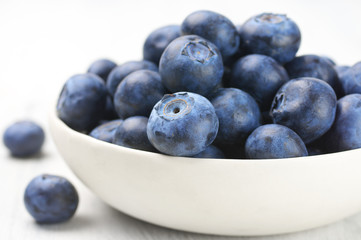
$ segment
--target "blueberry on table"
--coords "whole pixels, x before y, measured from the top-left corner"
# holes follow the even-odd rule
[[[335,152],[354,149],[361,148],[361,94],[350,94],[338,100],[337,104],[337,108],[336,117],[333,125],[329,131],[322,137],[323,142],[325,147],[328,152]]]
[[[332,125],[335,118],[337,99],[334,91],[329,84],[320,79],[304,77],[291,80],[282,86],[277,93],[274,98],[270,112],[272,118],[274,123],[280,124],[288,127],[297,133],[301,137],[305,144],[307,144],[317,139],[329,130]]]
[[[219,122],[213,106],[205,97],[194,93],[186,92],[179,92],[172,94],[167,94],[155,105],[149,118],[147,133],[149,140],[153,145],[157,149],[161,152],[169,155],[182,156],[193,156],[203,151],[212,143],[216,136],[218,131]]]
[[[222,58],[216,46],[210,42],[198,36],[192,35],[180,37],[171,42],[165,50],[160,60],[159,70],[163,84],[170,92],[187,91],[200,94],[204,96],[211,92],[221,82],[223,73],[223,65]]]
[[[215,144],[220,145],[236,145],[234,144],[242,145],[250,133],[256,128],[261,125],[261,112],[255,100],[247,93],[239,89],[233,88],[220,88],[211,98],[211,102],[213,105],[219,121],[219,128],[217,136],[215,140]]]
[[[342,88],[344,91],[346,95],[356,93],[360,93],[361,95],[361,62],[358,62],[349,69],[344,72],[341,77],[341,81]]]
[[[143,116],[133,116],[124,120],[116,129],[113,141],[113,143],[124,147],[142,150],[155,152],[155,149],[149,141],[147,135],[147,130],[148,118]]]
[[[160,58],[163,52],[170,42],[177,38],[181,36],[181,32],[180,27],[179,25],[169,25],[157,29],[152,32],[146,39],[143,48],[143,58],[156,64],[157,65],[159,64]]]
[[[61,92],[57,105],[57,111],[58,117],[70,127],[78,131],[91,131],[103,117],[106,105],[107,91],[103,80],[95,74],[87,73],[85,74],[81,74],[75,75],[68,79]]]
[[[129,61],[122,64],[116,67],[112,70],[108,76],[106,83],[106,86],[110,95],[114,96],[115,93],[117,88],[120,83],[126,76],[135,71],[144,69],[158,72],[158,67],[152,62],[144,60],[140,61]]]
[[[8,127],[5,131],[3,137],[3,141],[5,145],[10,151],[13,156],[18,157],[28,157],[35,154],[39,152],[44,142],[45,136],[43,129],[37,124],[31,121],[18,121]]]
[[[24,202],[27,210],[38,223],[45,224],[64,222],[70,219],[74,214],[77,208],[79,200],[77,192],[73,185],[66,179],[62,177],[53,175],[43,174],[32,179],[30,183],[27,185],[24,196]]]
[[[256,100],[260,107],[261,111],[269,110],[271,104],[274,96],[279,88],[285,83],[289,80],[288,75],[285,69],[276,61],[272,58],[268,56],[256,54],[251,54],[239,59],[233,66],[231,75],[232,73],[230,84],[231,87],[238,88],[247,92]]]
[[[221,159],[225,158],[225,156],[223,152],[220,149],[213,145],[209,145],[205,150],[191,157],[196,158],[214,158]]]
[[[267,55],[273,58],[282,64],[289,62],[294,58],[299,48],[301,40],[301,33],[296,23],[285,15],[269,13],[262,13],[247,20],[242,26],[241,36],[242,45],[247,52]]]
[[[106,81],[109,74],[112,70],[112,69],[116,67],[116,63],[110,60],[106,59],[100,59],[95,61],[90,65],[90,66],[87,71],[88,73],[92,73],[99,76],[101,78],[105,81]]]
[[[302,55],[304,56],[299,56],[295,58],[291,61],[285,65],[286,71],[287,69],[288,74],[291,79],[302,77],[310,77],[317,78],[323,80],[329,84],[334,90],[338,96],[342,96],[343,92],[340,85],[337,73],[334,68],[334,67],[329,61],[322,57],[315,55]]]
[[[259,127],[252,132],[247,139],[245,147],[246,156],[251,159],[265,159],[286,158],[306,156],[308,155],[307,149],[304,143],[300,137],[293,131],[287,127],[281,125],[275,124],[267,124]]]
[[[126,77],[124,79],[118,86],[113,99],[115,109],[119,117],[123,119],[133,116],[144,116],[148,117],[154,106],[163,96],[166,92],[166,90],[163,86],[159,73],[153,71],[147,70],[140,70],[133,72]]]
[[[237,30],[235,26],[229,19],[222,15],[218,13],[210,11],[203,10],[192,13],[186,17],[181,26],[182,35],[197,35],[206,39],[215,44],[221,53],[222,57],[224,60],[235,54],[238,50],[239,46],[239,36]]]
[[[110,143],[112,143],[114,138],[117,127],[124,121],[120,119],[119,119],[111,121],[107,122],[106,122],[98,126],[92,130],[89,134],[90,136],[103,141]]]

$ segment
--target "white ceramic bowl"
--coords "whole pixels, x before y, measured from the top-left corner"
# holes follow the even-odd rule
[[[50,114],[50,127],[53,138],[60,153],[74,173],[97,195],[111,206],[127,214],[151,223],[175,229],[201,233],[224,235],[263,235],[285,233],[318,227],[347,217],[361,210],[361,149],[331,154],[290,159],[260,160],[202,159],[180,157],[173,157],[160,154],[130,149],[100,141],[71,129],[57,117],[54,110]]]

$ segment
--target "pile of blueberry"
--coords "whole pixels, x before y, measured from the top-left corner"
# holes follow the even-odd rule
[[[131,148],[177,156],[189,156],[203,158],[231,158],[264,159],[296,157],[361,148],[361,61],[352,67],[338,66],[329,58],[315,55],[296,56],[301,40],[301,33],[296,23],[285,15],[265,13],[252,17],[243,24],[236,27],[226,16],[210,11],[196,11],[185,18],[181,25],[170,25],[155,30],[146,39],[143,49],[144,60],[131,61],[118,65],[109,59],[101,59],[91,64],[87,73],[72,76],[64,85],[57,104],[57,113],[60,119],[73,129],[104,141]]]

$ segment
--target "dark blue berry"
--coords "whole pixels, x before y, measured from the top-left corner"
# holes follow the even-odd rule
[[[342,96],[343,92],[339,83],[337,72],[335,70],[333,65],[329,61],[322,57],[315,55],[304,55],[295,58],[290,62],[285,65],[285,67],[291,79],[302,77],[310,77],[317,78],[323,80],[329,84],[334,90],[338,96]]]
[[[292,130],[284,126],[276,124],[268,124],[259,127],[253,131],[247,139],[245,147],[246,157],[253,159],[265,159],[286,158],[306,156],[308,155],[308,153],[305,145],[301,138]]]
[[[247,92],[256,100],[260,107],[262,111],[269,110],[271,104],[274,96],[279,88],[285,83],[289,80],[286,70],[277,62],[272,58],[268,56],[256,54],[252,54],[244,57],[240,59],[233,65],[232,74],[230,85],[232,87],[238,88]]]
[[[179,25],[168,25],[170,26],[165,26],[157,29],[155,30],[147,37],[143,47],[143,58],[156,64],[157,65],[159,64],[160,58],[163,52],[170,42],[177,38],[181,36],[181,32],[180,27]]]
[[[152,62],[144,60],[140,61],[130,61],[122,64],[116,67],[112,70],[108,76],[106,83],[106,86],[110,95],[114,96],[115,93],[117,88],[120,83],[126,76],[135,71],[145,69],[145,70],[158,71],[158,67]]]
[[[215,143],[218,144],[225,145],[243,144],[250,133],[256,128],[261,125],[261,113],[255,100],[247,93],[239,89],[233,88],[221,88],[212,96],[211,101],[214,107],[219,120],[219,128]]]
[[[352,94],[355,93],[360,93],[361,95],[361,62],[359,62],[357,63],[347,70],[341,75],[341,82],[342,88],[344,91],[346,95]]]
[[[229,19],[224,16],[220,14],[215,12],[202,10],[194,12],[186,17],[181,26],[181,30],[183,35],[197,35],[206,39],[215,44],[221,53],[223,59],[226,59],[233,55],[238,51],[239,45],[239,36],[237,30],[235,26]]]
[[[200,95],[194,93],[180,92],[178,93],[165,95],[155,106],[149,118],[147,133],[149,139],[153,146],[163,153],[178,156],[193,156],[203,151],[212,143],[216,136],[218,131],[219,122],[213,106],[207,99]]]
[[[295,56],[299,48],[301,40],[301,33],[296,23],[285,15],[269,13],[264,13],[253,17],[248,20],[242,25],[241,38],[243,46],[246,52],[267,55],[273,58],[282,64],[291,61]]]
[[[19,121],[9,126],[5,131],[3,137],[3,141],[5,145],[10,151],[13,156],[18,157],[28,157],[39,152],[44,142],[45,136],[43,129],[37,124],[31,121]]]
[[[161,58],[159,69],[163,84],[170,92],[187,91],[197,93],[202,95],[206,95],[212,91],[221,81],[223,73],[223,63],[219,52],[215,45],[205,39],[195,36],[190,35],[177,38],[168,45]]]
[[[281,87],[274,98],[270,113],[274,123],[280,124],[289,127],[299,135],[303,140],[307,144],[321,137],[325,132],[329,130],[332,125],[335,118],[337,100],[336,95],[330,85],[323,81],[315,78],[305,78],[292,79]]]
[[[329,152],[335,152],[354,149],[361,148],[361,94],[350,94],[338,100],[337,104],[337,108],[336,117],[334,123],[332,127],[322,138],[325,149]]]
[[[65,178],[58,176],[44,174],[34,178],[28,185],[25,191],[24,198],[25,206],[28,211],[38,223],[45,224],[63,222],[69,220],[74,214],[77,208],[79,199],[77,192],[73,185]]]
[[[109,74],[112,70],[112,69],[116,67],[116,63],[110,60],[106,59],[100,59],[98,60],[97,60],[91,64],[87,71],[88,73],[92,73],[99,76],[101,78],[105,81],[106,81]]]
[[[57,107],[57,113],[60,119],[64,121],[68,126],[78,131],[88,131],[94,128],[103,117],[104,115],[106,105],[107,91],[104,83],[102,79],[96,75],[89,73],[85,74],[80,74],[72,76],[65,84],[58,100]]]
[[[123,119],[132,116],[144,116],[148,117],[154,106],[163,96],[166,92],[166,90],[163,86],[159,73],[153,71],[147,70],[140,70],[133,72],[126,77],[124,79],[119,85],[115,93],[114,98],[114,106],[117,113],[119,117]]]
[[[149,141],[147,135],[147,128],[148,118],[143,116],[134,116],[124,120],[117,128],[114,136],[113,143],[124,147],[142,150],[147,151],[151,151],[155,152],[156,151],[152,145]]]
[[[124,120],[119,119],[111,121],[107,122],[106,122],[98,126],[92,130],[89,134],[91,136],[97,139],[108,142],[108,143],[112,143],[114,138],[115,133],[117,128],[123,121]]]

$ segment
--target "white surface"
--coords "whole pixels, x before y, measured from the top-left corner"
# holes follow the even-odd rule
[[[239,236],[258,236],[293,232],[322,226],[349,216],[361,210],[361,187],[360,162],[361,149],[339,153],[289,159],[262,160],[200,159],[181,157],[174,157],[126,148],[103,142],[72,130],[57,118],[55,110],[50,113],[49,121],[51,134],[60,153],[69,166],[84,184],[108,204],[121,211],[148,222],[174,229],[209,234]]]
[[[141,58],[142,46],[145,37],[155,28],[168,24],[179,23],[192,11],[200,9],[208,9],[217,11],[227,16],[236,24],[241,23],[251,16],[264,11],[285,13],[297,22],[302,32],[302,40],[300,54],[311,53],[327,55],[335,59],[337,63],[351,65],[361,59],[360,1],[253,1],[146,1],[85,0],[81,1],[69,0],[56,1],[36,0],[30,1],[0,0],[0,107],[1,111],[0,124],[1,133],[12,122],[19,119],[28,118],[36,120],[47,128],[47,111],[50,103],[68,77],[76,73],[84,72],[92,61],[101,57],[108,57],[120,63]],[[0,145],[0,190],[1,194],[0,207],[0,239],[182,239],[221,239],[219,238],[173,231],[147,224],[124,215],[108,207],[83,186],[71,172],[57,153],[46,128],[47,139],[41,159],[16,160],[10,157],[4,147]],[[62,175],[73,181],[80,193],[81,202],[76,216],[68,223],[50,226],[37,226],[26,212],[22,202],[23,192],[27,183],[39,173],[50,173]],[[259,238],[288,240],[295,239],[361,239],[361,214],[326,227],[296,234]]]

